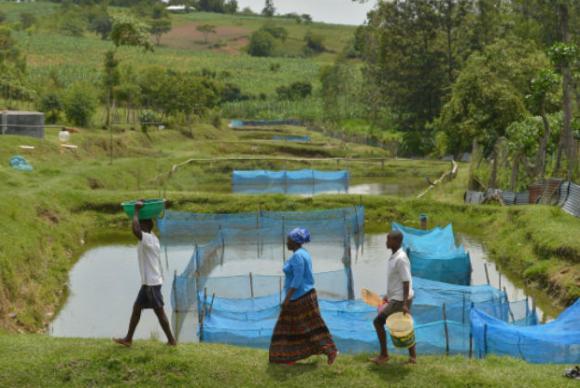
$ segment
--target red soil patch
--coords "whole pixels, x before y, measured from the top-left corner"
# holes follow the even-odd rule
[[[208,44],[205,43],[205,35],[197,30],[198,23],[188,23],[173,28],[170,32],[162,36],[161,41],[161,45],[169,47],[183,49],[198,49],[210,48],[219,43],[219,47],[213,48],[216,50],[234,54],[239,52],[241,48],[247,45],[249,41],[248,37],[252,30],[238,27],[216,27],[216,33],[208,34]]]

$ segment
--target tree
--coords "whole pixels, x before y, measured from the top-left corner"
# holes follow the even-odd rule
[[[98,101],[94,89],[92,85],[80,82],[75,82],[66,92],[63,103],[67,119],[73,124],[83,127],[89,126],[93,116],[96,111]]]
[[[47,124],[53,124],[57,123],[60,118],[62,112],[64,108],[64,105],[59,94],[54,92],[50,92],[42,96],[38,105],[40,110],[45,114]]]
[[[511,191],[516,191],[520,165],[524,158],[532,158],[536,153],[538,149],[538,141],[542,133],[542,118],[535,116],[530,116],[520,121],[514,122],[507,127],[506,131],[506,135],[508,142],[508,148],[512,161],[512,170],[510,182],[510,187]],[[532,171],[531,175],[535,175]]]
[[[531,93],[526,96],[529,110],[535,114],[538,114],[541,118],[543,126],[543,133],[538,150],[535,164],[536,168],[536,175],[543,179],[544,178],[546,163],[546,155],[548,142],[552,133],[552,129],[548,118],[548,114],[557,110],[557,105],[554,100],[556,99],[556,89],[560,81],[558,76],[552,69],[542,69],[538,74],[531,82]]]
[[[208,24],[204,24],[202,25],[198,25],[196,28],[197,31],[203,33],[204,37],[204,40],[205,44],[209,44],[209,35],[212,34],[216,34],[216,26],[214,25]]]
[[[571,67],[578,59],[578,51],[576,45],[570,40],[569,25],[569,9],[567,0],[560,0],[558,5],[559,17],[559,21],[561,32],[561,41],[550,48],[550,57],[562,75],[562,99],[563,121],[563,128],[559,145],[557,161],[555,172],[559,171],[562,151],[565,153],[568,162],[567,175],[568,180],[572,180],[576,169],[576,147],[572,125],[572,96],[573,80]]]
[[[226,2],[224,6],[224,12],[229,14],[233,14],[237,13],[238,9],[238,4],[237,0],[230,0]]]
[[[102,40],[108,39],[110,34],[112,30],[113,22],[111,17],[107,13],[103,13],[96,16],[92,21],[90,25],[90,30],[94,32],[100,36]]]
[[[149,37],[149,30],[148,26],[130,15],[118,15],[113,17],[113,27],[111,33],[111,38],[116,48],[123,46],[141,47],[146,51],[152,51],[153,47],[151,44]]]
[[[262,15],[266,17],[273,17],[275,14],[276,10],[273,0],[266,0],[265,2],[265,6],[262,11]]]
[[[362,75],[359,69],[350,65],[345,59],[340,59],[332,66],[328,66],[322,69],[320,77],[322,86],[322,94],[325,119],[337,122],[344,119],[350,119],[358,117],[360,113],[362,85]]]
[[[452,87],[451,98],[444,106],[434,126],[447,134],[450,152],[455,154],[469,150],[473,139],[484,147],[484,155],[493,158],[492,174],[489,183],[490,187],[496,187],[497,181],[498,159],[497,144],[500,139],[506,136],[506,129],[513,123],[521,120],[528,115],[524,102],[526,95],[530,94],[530,81],[534,75],[547,65],[547,60],[542,52],[538,50],[532,45],[514,40],[500,41],[488,46],[481,52],[472,54]]]
[[[152,19],[150,23],[150,33],[154,36],[156,41],[156,45],[158,46],[160,45],[161,37],[164,34],[168,33],[172,27],[170,18],[164,18],[162,19]]]
[[[251,56],[262,57],[267,57],[272,56],[275,48],[276,43],[276,39],[272,35],[266,31],[262,30],[258,30],[252,34],[250,38],[250,42],[248,48],[248,52]]]

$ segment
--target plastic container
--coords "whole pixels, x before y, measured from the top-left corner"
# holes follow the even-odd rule
[[[150,219],[154,219],[159,217],[163,212],[165,208],[165,199],[151,199],[149,200],[144,200],[144,205],[141,209],[139,213],[139,220]],[[129,201],[121,204],[122,207],[126,214],[132,219],[134,215],[135,205],[138,201]]]
[[[389,330],[394,346],[398,348],[409,348],[416,344],[413,319],[410,314],[406,314],[399,312],[391,315],[387,318],[386,325]]]

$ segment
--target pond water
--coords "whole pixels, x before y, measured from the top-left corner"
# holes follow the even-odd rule
[[[375,5],[377,1],[371,0],[364,2],[349,0],[274,0],[277,14],[285,14],[289,13],[308,14],[316,21],[322,21],[328,23],[358,25],[363,24],[366,19],[366,15]],[[259,13],[264,8],[265,0],[238,0],[239,8],[249,7],[255,12]]]
[[[132,306],[140,285],[135,244],[117,244],[95,248],[84,254],[70,272],[69,297],[65,305],[48,329],[52,336],[104,338],[125,335]],[[364,247],[353,253],[352,268],[356,296],[360,297],[360,288],[365,287],[383,294],[386,287],[386,260],[389,254],[385,247],[385,234],[367,234]],[[196,341],[197,315],[193,313],[176,315],[171,313],[171,286],[174,273],[181,273],[188,263],[194,246],[173,247],[163,256],[165,283],[162,288],[167,310],[180,341],[189,342]],[[249,245],[228,253],[228,260],[212,269],[208,275],[212,277],[230,276],[248,274],[281,275],[283,251],[281,246],[271,246],[266,251],[267,257],[279,257],[281,260],[242,260],[242,258],[256,256],[256,246]],[[491,285],[498,287],[501,278],[501,287],[505,287],[510,301],[525,299],[526,293],[505,276],[501,276],[495,264],[490,262],[481,244],[468,236],[460,236],[460,240],[470,252],[473,270],[472,285],[486,284],[485,263],[487,266]],[[312,247],[314,272],[339,270],[343,268],[340,260],[323,259],[333,255],[331,247]],[[164,341],[164,336],[152,311],[148,310],[143,313],[135,338],[142,339],[157,338]],[[539,319],[551,319],[538,308]],[[530,307],[534,301],[529,298]]]

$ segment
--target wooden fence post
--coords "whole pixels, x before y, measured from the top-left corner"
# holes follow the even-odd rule
[[[490,285],[490,281],[489,274],[488,270],[487,263],[484,263],[484,266],[486,278],[487,284]]]
[[[254,296],[254,290],[253,279],[253,275],[251,271],[249,274],[250,290],[251,297],[253,300]]]
[[[447,320],[446,311],[446,305],[447,304],[443,303],[442,308],[442,312],[444,325],[445,339],[446,342],[445,351],[447,357],[449,354],[449,336]]]

